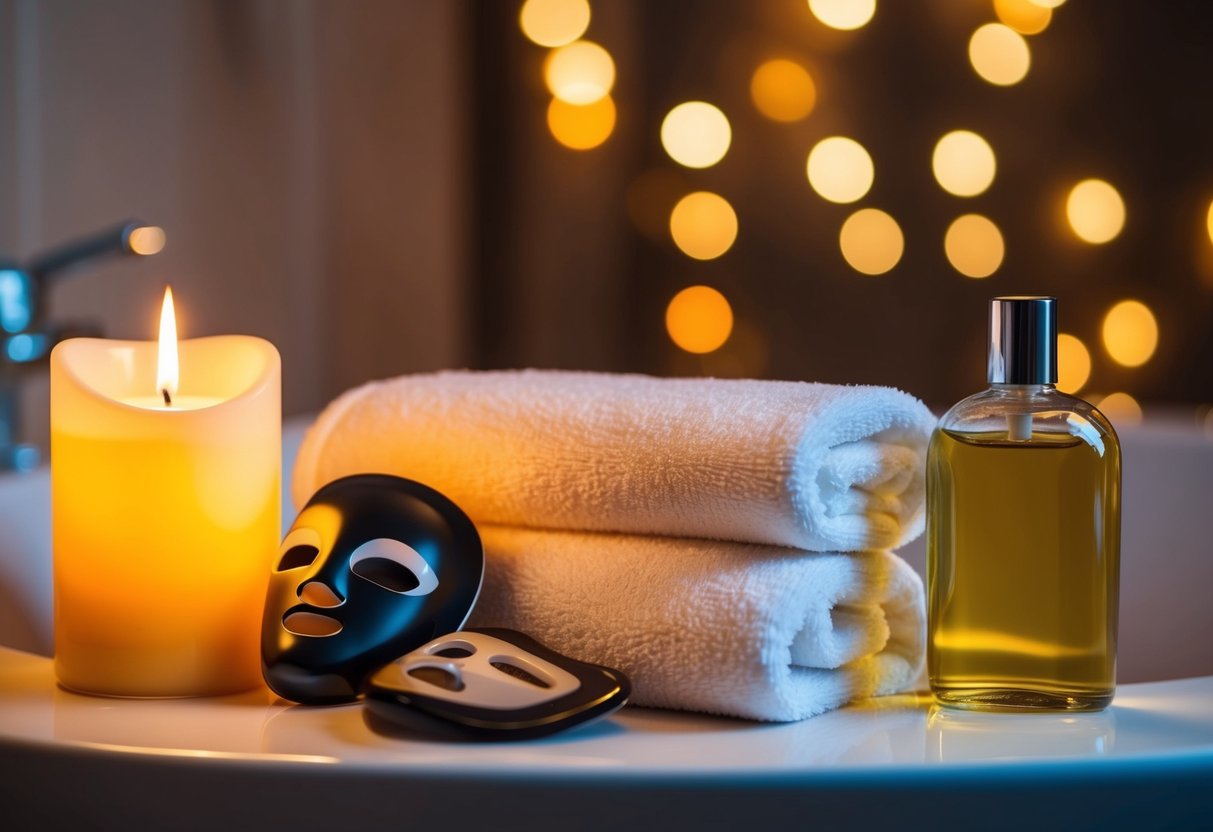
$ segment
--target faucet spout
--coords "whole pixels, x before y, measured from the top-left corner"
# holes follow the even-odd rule
[[[69,269],[99,257],[111,254],[131,254],[139,256],[146,256],[158,253],[165,245],[165,235],[162,229],[136,220],[130,220],[121,224],[57,247],[33,258],[27,270],[36,282],[43,282],[59,275]]]
[[[45,319],[46,305],[41,299],[51,282],[78,267],[98,258],[114,255],[148,256],[158,253],[165,245],[165,235],[162,229],[136,220],[129,220],[118,225],[56,247],[32,258],[26,270],[29,276],[28,287],[31,311],[30,318],[35,325]]]
[[[39,456],[36,448],[21,442],[18,428],[20,407],[20,381],[30,368],[42,366],[56,343],[68,337],[100,336],[100,327],[86,324],[64,326],[47,323],[46,291],[53,281],[86,262],[112,255],[148,256],[158,253],[166,242],[162,228],[131,220],[100,232],[74,240],[35,257],[24,267],[0,259],[0,470],[25,470],[37,464]]]

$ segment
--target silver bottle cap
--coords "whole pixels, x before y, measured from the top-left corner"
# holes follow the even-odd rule
[[[1057,338],[1056,313],[1056,299],[1052,297],[1034,296],[995,297],[991,302],[989,328],[988,377],[989,383],[1008,384],[1055,384],[1057,380],[1056,342]]]

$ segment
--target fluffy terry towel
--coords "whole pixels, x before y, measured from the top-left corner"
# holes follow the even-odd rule
[[[767,721],[797,721],[865,696],[897,692],[912,687],[921,670],[926,645],[922,581],[902,559],[886,552],[816,553],[717,541],[482,527],[486,553],[486,579],[470,625],[516,628],[571,656],[621,669],[632,678],[635,704],[706,712]]]
[[[702,537],[773,544],[817,551],[853,551],[896,547],[920,535],[924,522],[923,460],[934,417],[917,398],[890,388],[751,380],[661,379],[643,376],[543,371],[500,371],[405,376],[352,389],[328,406],[306,436],[294,473],[293,496],[298,506],[327,481],[358,472],[390,473],[427,483],[457,502],[476,522],[531,527]]]

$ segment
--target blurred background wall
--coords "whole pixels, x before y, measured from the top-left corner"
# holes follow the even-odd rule
[[[233,332],[261,335],[277,344],[284,361],[284,408],[288,414],[315,410],[340,390],[368,378],[465,364],[468,353],[467,275],[466,56],[460,52],[468,17],[459,3],[370,1],[353,4],[287,0],[114,0],[0,0],[0,252],[22,259],[58,242],[135,216],[167,230],[167,246],[153,257],[115,259],[76,272],[50,291],[51,319],[90,321],[112,338],[153,339],[165,283],[173,284],[183,337]],[[45,372],[24,374],[24,437],[44,443],[47,430]]]
[[[111,338],[152,338],[164,283],[173,284],[184,336],[240,331],[270,338],[282,350],[287,414],[315,411],[342,389],[370,378],[442,367],[538,366],[895,384],[942,408],[983,385],[985,301],[996,294],[1047,293],[1060,297],[1064,385],[1113,409],[1123,424],[1169,407],[1203,420],[1213,399],[1213,79],[1213,8],[1199,0],[1103,3],[1014,0],[756,0],[752,2],[662,0],[510,0],[158,0],[0,0],[0,251],[16,259],[130,216],[165,227],[169,244],[153,258],[110,260],[53,288],[52,318],[97,322]],[[23,381],[27,438],[45,441],[45,376]],[[818,180],[805,175],[811,150],[819,154]]]
[[[510,217],[493,249],[513,257],[484,265],[480,274],[525,297],[528,282],[572,299],[602,257],[611,258],[621,307],[602,304],[617,353],[575,353],[569,365],[595,360],[652,372],[767,376],[900,385],[942,408],[984,385],[986,299],[999,294],[1051,293],[1061,300],[1063,386],[1103,402],[1128,424],[1139,406],[1207,403],[1213,394],[1213,121],[1201,102],[1213,99],[1213,9],[1206,2],[1096,3],[1080,0],[924,0],[908,3],[849,0],[768,0],[746,3],[669,0],[659,3],[595,3],[583,39],[601,44],[613,61],[616,83],[600,102],[570,108],[559,99],[586,98],[576,81],[593,75],[594,55],[570,55],[577,45],[548,49],[540,14],[530,35],[518,36],[518,3],[477,7],[503,55],[481,95],[507,96],[514,116],[508,141],[480,133],[478,146],[509,155],[500,178],[481,177],[482,194],[503,201],[496,214]],[[562,359],[519,334],[504,333],[488,353],[505,365]],[[687,101],[712,105],[704,121],[665,132]],[[599,245],[577,248],[568,238],[595,224]],[[806,163],[821,150],[822,181],[811,183]],[[579,325],[550,315],[545,324],[574,331]]]

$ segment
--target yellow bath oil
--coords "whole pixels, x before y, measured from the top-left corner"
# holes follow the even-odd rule
[[[932,438],[928,460],[928,666],[932,690],[939,704],[961,708],[999,710],[1101,710],[1114,694],[1119,569],[1120,457],[1118,438],[1105,417],[1092,405],[1056,390],[1056,301],[1051,297],[1005,297],[991,301],[989,389],[960,402],[943,417]]]

